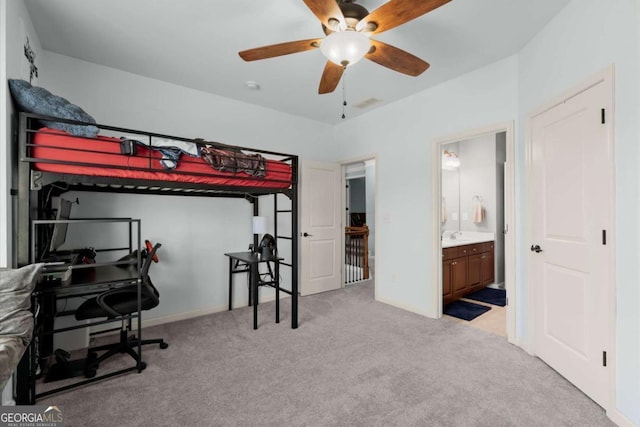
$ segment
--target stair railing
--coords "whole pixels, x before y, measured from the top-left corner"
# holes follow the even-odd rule
[[[365,224],[362,227],[357,227],[349,226],[345,227],[345,282],[346,284],[369,279],[368,248],[369,227]]]

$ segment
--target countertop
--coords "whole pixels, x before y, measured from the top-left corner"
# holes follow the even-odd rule
[[[495,239],[495,234],[488,232],[468,232],[464,231],[460,233],[456,233],[454,240],[450,238],[451,233],[447,231],[444,234],[442,241],[442,248],[454,247],[458,246],[494,241]]]

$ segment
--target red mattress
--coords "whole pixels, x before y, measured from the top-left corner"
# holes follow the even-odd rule
[[[275,188],[289,188],[291,180],[291,168],[289,164],[273,160],[266,160],[266,177],[253,177],[242,172],[222,172],[214,169],[202,159],[183,154],[175,169],[165,172],[159,161],[162,157],[161,153],[139,145],[135,156],[120,155],[120,139],[100,136],[94,139],[73,137],[66,132],[45,128],[34,134],[31,157],[37,159],[32,166],[35,170],[81,175],[99,176],[160,181],[183,182],[224,186]],[[37,160],[45,160],[79,163],[83,164],[57,164]]]

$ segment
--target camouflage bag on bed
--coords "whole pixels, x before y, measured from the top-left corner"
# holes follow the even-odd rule
[[[205,143],[201,148],[201,156],[211,167],[219,171],[236,173],[243,172],[251,176],[262,177],[266,176],[266,163],[264,157],[259,154],[246,154],[237,148],[216,143],[215,145]],[[196,139],[195,142],[204,143],[203,139]]]

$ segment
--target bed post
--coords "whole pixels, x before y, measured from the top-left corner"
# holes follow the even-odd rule
[[[16,179],[16,172],[12,172],[12,195],[16,195],[17,188],[17,205],[16,216],[12,223],[17,225],[11,242],[18,247],[13,249],[17,255],[12,262],[21,267],[30,263],[30,223],[31,215],[30,166],[28,162],[21,160],[27,156],[27,118],[23,113],[19,114],[17,138],[12,138],[11,143],[15,144],[12,161],[13,170],[17,172],[17,183]],[[17,374],[15,388],[15,397],[17,405],[35,404],[35,377],[31,374],[36,362],[36,350],[31,342],[20,361],[16,370]]]
[[[21,160],[27,156],[27,134],[26,130],[27,124],[27,117],[23,114],[19,114],[18,145],[15,147],[14,164],[17,168],[18,173],[17,200],[17,226],[16,235],[13,240],[17,245],[17,265],[20,267],[29,264],[30,260],[29,253],[29,237],[30,231],[29,226],[31,214],[30,209],[30,166],[28,162]]]
[[[259,216],[259,201],[258,197],[251,197],[250,202],[252,203],[253,211],[253,216]],[[257,252],[258,244],[259,244],[258,240],[258,236],[257,234],[253,234],[253,250]]]
[[[291,217],[292,235],[292,289],[291,287],[292,295],[292,329],[297,329],[298,325],[298,271],[299,257],[298,250],[299,246],[298,225],[298,157],[294,156],[292,159],[292,174],[293,176],[291,190],[291,197],[292,213]]]

